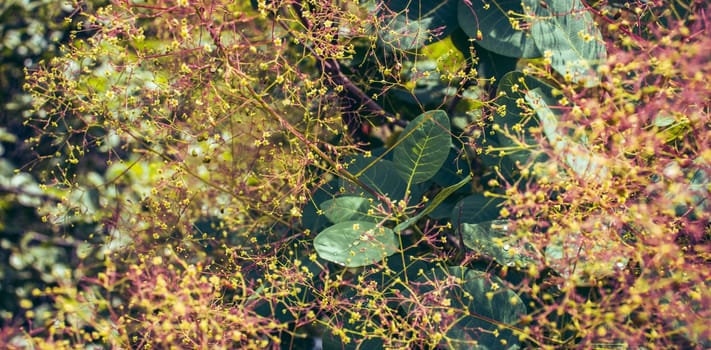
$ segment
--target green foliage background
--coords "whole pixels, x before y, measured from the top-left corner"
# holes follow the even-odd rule
[[[702,2],[675,1],[663,6],[650,2],[522,1],[261,1],[177,0],[85,2],[15,0],[0,4],[0,103],[0,348],[309,348],[321,340],[324,348],[483,349],[552,348],[703,348],[711,345],[709,291],[711,135],[707,9]]]

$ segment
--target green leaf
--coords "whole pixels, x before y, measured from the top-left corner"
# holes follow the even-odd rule
[[[474,194],[464,198],[456,204],[451,214],[452,223],[456,229],[460,229],[460,225],[467,223],[478,223],[495,219],[499,217],[500,205],[503,201],[502,199],[493,197],[488,197],[481,194]]]
[[[370,199],[356,196],[344,196],[324,201],[321,205],[321,210],[323,210],[325,215],[331,222],[336,223],[352,220],[356,220],[377,222],[383,219],[380,217],[368,214],[371,204]]]
[[[450,215],[454,207],[460,198],[456,195],[451,196],[444,201],[431,212],[427,215],[432,219],[439,220],[450,219]]]
[[[367,158],[360,156],[349,162],[347,170],[352,174],[356,174],[367,168],[358,178],[362,182],[371,189],[393,200],[400,200],[404,198],[407,185],[403,179],[395,173],[395,167],[392,161],[381,159],[371,166],[369,165],[377,158]],[[367,196],[367,192],[356,185],[345,179],[341,178],[341,185],[346,193]]]
[[[383,19],[383,23],[379,30],[384,45],[396,47],[403,50],[409,50],[416,49],[443,39],[458,27],[456,23],[457,15],[457,0],[432,1],[420,0],[391,0],[382,2],[378,15]]]
[[[667,127],[672,125],[676,122],[676,118],[665,111],[660,111],[660,112],[655,118],[653,122],[653,125],[660,128]]]
[[[513,58],[498,54],[479,45],[476,42],[472,44],[475,48],[478,61],[477,69],[479,76],[485,79],[489,79],[494,78],[495,83],[501,80],[502,77],[507,73],[515,70],[518,62],[518,58]]]
[[[451,148],[447,158],[443,165],[433,178],[433,182],[442,187],[448,187],[458,183],[472,172],[469,163],[464,158],[460,152],[463,152],[462,149]]]
[[[404,221],[396,226],[394,229],[395,232],[399,232],[413,224],[426,215],[427,215],[436,209],[442,202],[459,189],[471,181],[471,174],[458,183],[446,188],[442,189],[434,198],[424,210],[415,216]]]
[[[522,301],[514,291],[504,287],[505,283],[497,277],[483,272],[460,267],[446,266],[428,271],[418,278],[413,285],[413,292],[404,290],[405,296],[419,299],[419,303],[407,302],[403,304],[404,313],[411,315],[415,310],[427,312],[431,315],[438,313],[442,316],[438,328],[447,333],[439,345],[444,348],[451,349],[519,349],[518,337],[505,326],[515,324],[527,311]],[[450,300],[450,305],[442,306],[438,300]],[[455,315],[446,314],[453,310]],[[454,283],[450,277],[454,277]]]
[[[711,201],[711,197],[709,195],[711,188],[711,178],[708,167],[708,163],[706,163],[706,168],[700,166],[706,162],[700,157],[694,160],[694,168],[689,170],[690,175],[686,178],[690,178],[689,189],[691,196],[691,200],[690,204],[694,210],[689,217],[695,219],[702,217],[707,211]],[[685,213],[688,206],[681,206]]]
[[[659,115],[656,116],[652,124],[653,126],[657,127],[660,135],[667,144],[676,140],[680,140],[687,136],[692,130],[692,126],[688,119],[679,114],[674,115],[670,115],[668,111],[660,111]]]
[[[527,91],[525,98],[528,104],[533,108],[537,115],[546,137],[555,150],[566,163],[574,173],[580,177],[593,180],[599,183],[609,178],[610,172],[608,168],[605,164],[608,161],[602,156],[598,155],[587,149],[583,145],[573,141],[558,128],[558,118],[554,112],[549,108],[549,104],[554,102],[549,95],[544,95],[539,88]]]
[[[393,149],[393,160],[397,173],[408,183],[408,188],[413,184],[421,183],[430,179],[437,173],[447,158],[451,146],[450,123],[446,112],[439,110],[425,112],[411,121],[400,136],[400,143]]]
[[[531,35],[537,46],[543,53],[550,53],[551,67],[560,74],[574,82],[579,82],[588,88],[599,84],[599,78],[596,71],[597,64],[606,57],[606,49],[601,35],[591,15],[579,0],[548,0],[545,7],[538,4],[533,5],[535,17],[532,21]]]
[[[514,71],[507,74],[502,78],[497,91],[497,103],[500,108],[505,108],[505,113],[502,115],[498,113],[494,116],[494,123],[498,125],[499,131],[490,130],[495,133],[498,148],[502,149],[507,159],[504,163],[508,168],[503,170],[504,174],[516,172],[515,163],[526,164],[531,156],[531,149],[539,149],[538,141],[528,130],[532,127],[538,127],[539,123],[529,110],[524,110],[517,102],[525,97],[525,92],[539,87],[544,95],[551,96],[554,88],[542,81],[518,71]],[[514,140],[506,133],[517,135],[513,130],[515,125],[520,125],[520,129],[524,133],[516,137],[520,140]],[[540,162],[544,158],[539,158],[535,160]]]
[[[664,205],[669,211],[673,210],[677,216],[684,216],[690,220],[697,220],[702,217],[707,211],[711,198],[708,191],[711,190],[711,183],[708,168],[708,162],[699,157],[694,160],[690,166],[682,166],[678,160],[669,162],[662,170],[659,174],[655,174],[651,177],[654,182],[667,181],[674,182],[677,186],[675,191],[667,192],[664,197],[668,199],[669,205]],[[683,180],[672,180],[683,173]]]
[[[379,261],[397,251],[399,245],[395,233],[389,228],[379,226],[375,223],[366,221],[345,221],[326,228],[314,240],[315,249],[321,258],[348,267],[357,267],[369,265]]]
[[[613,276],[621,269],[625,268],[629,259],[620,253],[618,248],[620,243],[614,239],[604,240],[593,240],[578,232],[568,232],[551,238],[544,252],[546,264],[566,279],[572,279],[584,284],[606,276]],[[603,254],[605,258],[601,258]]]
[[[461,229],[464,245],[473,250],[481,254],[492,258],[498,263],[505,266],[524,266],[534,261],[522,253],[514,235],[508,230],[508,220],[495,220],[476,224],[463,224]]]
[[[426,109],[434,109],[441,105],[446,97],[447,89],[450,87],[444,83],[436,60],[426,59],[420,59],[415,62],[402,62],[402,74],[406,80],[414,83],[414,86],[408,86],[400,87],[394,86],[386,90],[386,96],[389,100],[389,104],[393,104],[394,110],[404,113],[410,113],[412,116]]]
[[[523,73],[519,71],[512,71],[503,77],[497,90],[497,96],[501,96],[497,101],[497,106],[505,106],[506,113],[502,115],[497,114],[494,119],[495,123],[499,125],[502,129],[510,129],[514,125],[524,123],[520,126],[525,130],[533,126],[539,126],[535,118],[530,118],[529,110],[522,108],[517,101],[525,97],[525,92],[535,89],[540,89],[542,95],[549,96],[553,96],[554,87],[532,76]],[[511,146],[515,145],[507,136],[501,133],[497,133],[497,137],[498,141],[501,146]],[[525,144],[532,145],[537,145],[538,143],[536,139],[532,137],[528,137]]]
[[[468,61],[473,58],[471,54],[471,47],[475,49],[476,65],[474,66],[477,70],[478,76],[484,79],[489,79],[494,78],[497,82],[508,72],[515,70],[519,58],[505,56],[484,48],[475,41],[470,41],[470,37],[460,28],[451,34],[452,41],[456,47],[461,52]]]
[[[470,38],[477,38],[478,43],[484,48],[500,55],[517,58],[527,58],[540,57],[541,53],[527,31],[516,29],[512,26],[512,21],[524,27],[522,2],[537,4],[537,1],[527,0],[502,0],[494,1],[472,0],[459,0],[458,13],[458,21],[460,26]],[[476,37],[481,33],[481,39]]]

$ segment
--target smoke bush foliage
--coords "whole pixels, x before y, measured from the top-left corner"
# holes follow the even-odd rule
[[[27,70],[25,89],[32,95],[35,110],[23,121],[38,132],[27,141],[39,157],[26,170],[39,174],[44,201],[35,207],[50,236],[70,238],[71,270],[56,271],[19,304],[25,310],[3,328],[2,346],[52,348],[310,348],[318,340],[325,348],[484,349],[549,348],[702,348],[711,346],[709,289],[711,140],[708,77],[710,73],[707,5],[696,1],[607,3],[572,0],[528,1],[298,1],[153,0],[114,2],[97,10],[73,12],[76,29],[57,55]]]

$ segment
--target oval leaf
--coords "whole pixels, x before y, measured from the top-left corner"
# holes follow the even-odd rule
[[[514,71],[505,75],[502,79],[497,90],[497,103],[499,107],[505,106],[506,113],[502,115],[497,113],[493,120],[500,130],[495,132],[496,140],[500,148],[505,149],[506,163],[507,169],[502,169],[504,173],[514,173],[516,169],[515,163],[526,164],[531,156],[531,149],[539,148],[539,142],[528,130],[532,127],[538,127],[537,119],[531,116],[530,110],[525,110],[516,102],[525,98],[525,92],[533,89],[540,88],[541,92],[548,96],[552,96],[553,87],[531,76],[518,71]],[[524,131],[523,135],[518,136],[518,140],[511,139],[510,134],[516,135],[514,125],[519,125],[520,129]],[[543,160],[539,158],[537,161]]]
[[[334,225],[325,229],[315,238],[314,243],[315,248],[320,257],[324,259],[346,267],[358,267],[373,264],[394,253],[398,250],[398,242],[396,236],[392,230],[367,221],[346,221]]]
[[[473,194],[462,199],[455,205],[450,215],[453,224],[456,229],[460,229],[460,225],[466,223],[478,223],[495,219],[499,216],[499,205],[504,202],[501,198],[487,197],[482,194]]]
[[[550,96],[544,95],[539,88],[528,91],[524,99],[535,111],[546,137],[556,152],[565,162],[574,173],[582,178],[596,181],[600,183],[610,178],[610,172],[607,166],[605,165],[608,161],[603,157],[587,149],[583,144],[577,143],[567,136],[558,126],[558,117],[548,105],[555,103]]]
[[[366,185],[376,192],[381,194],[393,200],[400,200],[404,198],[407,185],[402,178],[393,173],[394,167],[393,162],[385,159],[381,159],[371,166],[370,163],[376,159],[359,156],[353,162],[348,162],[348,166],[347,170],[354,175],[367,168],[358,178]],[[348,180],[341,178],[341,185],[347,193],[368,196],[364,190],[359,188]]]
[[[540,57],[541,53],[527,31],[519,29],[526,26],[522,18],[523,11],[522,0],[500,0],[495,2],[479,0],[460,0],[458,10],[458,21],[460,26],[469,37],[477,39],[479,44],[486,49],[505,56],[519,58],[527,58]],[[513,22],[521,28],[514,28]],[[537,3],[537,1],[525,1],[532,3]],[[513,16],[510,14],[519,14]]]
[[[331,222],[336,223],[352,220],[369,221],[376,222],[381,220],[383,218],[368,214],[370,207],[370,199],[356,196],[345,196],[324,201],[321,205],[321,210],[323,210],[324,214]]]
[[[537,46],[542,52],[550,54],[551,67],[569,81],[580,82],[588,88],[596,85],[600,82],[596,70],[597,64],[606,57],[606,48],[600,32],[591,15],[579,0],[548,0],[546,6],[534,5],[535,16],[531,30],[531,35]]]
[[[456,28],[457,10],[457,0],[431,1],[392,0],[383,2],[384,6],[380,6],[379,16],[384,22],[379,29],[383,43],[387,46],[393,46],[403,50],[413,50],[435,42],[444,38]]]
[[[560,234],[551,238],[544,252],[544,256],[546,264],[566,279],[571,279],[582,285],[610,276],[614,275],[627,266],[629,258],[620,253],[619,244],[613,239],[604,241],[600,240],[593,240],[579,232],[569,232],[564,235]]]
[[[464,56],[468,60],[476,58],[476,68],[479,77],[486,79],[494,78],[495,82],[500,81],[504,74],[516,69],[518,58],[505,56],[486,49],[475,41],[471,42],[469,37],[461,28],[451,33],[451,38],[452,42],[455,46]],[[472,46],[476,52],[475,57],[472,57],[471,52]]]
[[[429,180],[437,173],[446,160],[451,147],[450,122],[446,112],[439,110],[425,112],[411,121],[402,133],[398,144],[393,151],[393,160],[397,173],[407,182],[408,186]]]
[[[473,250],[481,254],[489,257],[498,263],[505,266],[524,266],[533,261],[526,255],[521,252],[519,245],[514,236],[508,229],[508,220],[495,220],[476,224],[463,224],[461,229],[464,245]]]

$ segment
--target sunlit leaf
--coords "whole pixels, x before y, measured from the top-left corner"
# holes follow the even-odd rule
[[[314,239],[314,247],[321,258],[348,267],[357,267],[373,264],[394,253],[398,250],[398,242],[394,232],[390,229],[368,221],[345,221],[326,228]]]
[[[432,178],[439,170],[446,160],[451,147],[450,122],[446,112],[439,110],[425,112],[410,122],[400,136],[401,142],[393,149],[393,160],[397,173],[410,185],[424,182]]]
[[[605,158],[590,151],[585,146],[570,139],[558,126],[558,118],[554,112],[549,107],[549,103],[553,103],[552,98],[543,94],[539,88],[527,92],[525,98],[529,105],[533,108],[537,115],[546,137],[554,149],[570,168],[574,173],[583,178],[591,179],[600,182],[608,178],[610,174]]]
[[[599,81],[596,70],[597,64],[606,57],[606,49],[600,33],[591,15],[579,0],[553,0],[546,2],[546,6],[534,5],[535,18],[532,22],[531,35],[537,46],[545,55],[550,55],[551,66],[560,74],[574,82],[580,82],[589,87],[597,85]]]
[[[496,220],[473,224],[461,224],[461,230],[463,239],[465,246],[483,255],[491,258],[499,264],[509,266],[523,266],[532,261],[521,249],[518,244],[514,234],[510,229],[508,220]]]
[[[329,220],[334,223],[352,220],[372,221],[376,222],[382,219],[382,218],[367,213],[371,206],[370,199],[356,196],[344,196],[324,201],[321,205],[321,209]]]
[[[617,248],[619,243],[612,239],[606,240],[592,240],[580,233],[570,233],[553,237],[544,251],[546,264],[553,269],[563,277],[578,280],[582,285],[588,282],[588,278],[598,278],[614,275],[616,271],[625,268],[629,258],[621,254]],[[605,255],[604,260],[599,257]]]
[[[529,128],[538,126],[538,120],[519,103],[524,97],[526,91],[540,87],[543,94],[550,96],[554,88],[542,81],[518,71],[514,71],[505,75],[498,86],[497,95],[500,96],[497,100],[498,107],[506,113],[497,113],[494,120],[500,131],[494,131],[495,139],[506,158],[507,169],[501,169],[505,173],[514,173],[515,169],[515,163],[526,164],[531,156],[531,150],[539,147],[538,140],[529,132]],[[514,134],[514,126],[523,132]],[[541,161],[542,157],[535,160]]]

